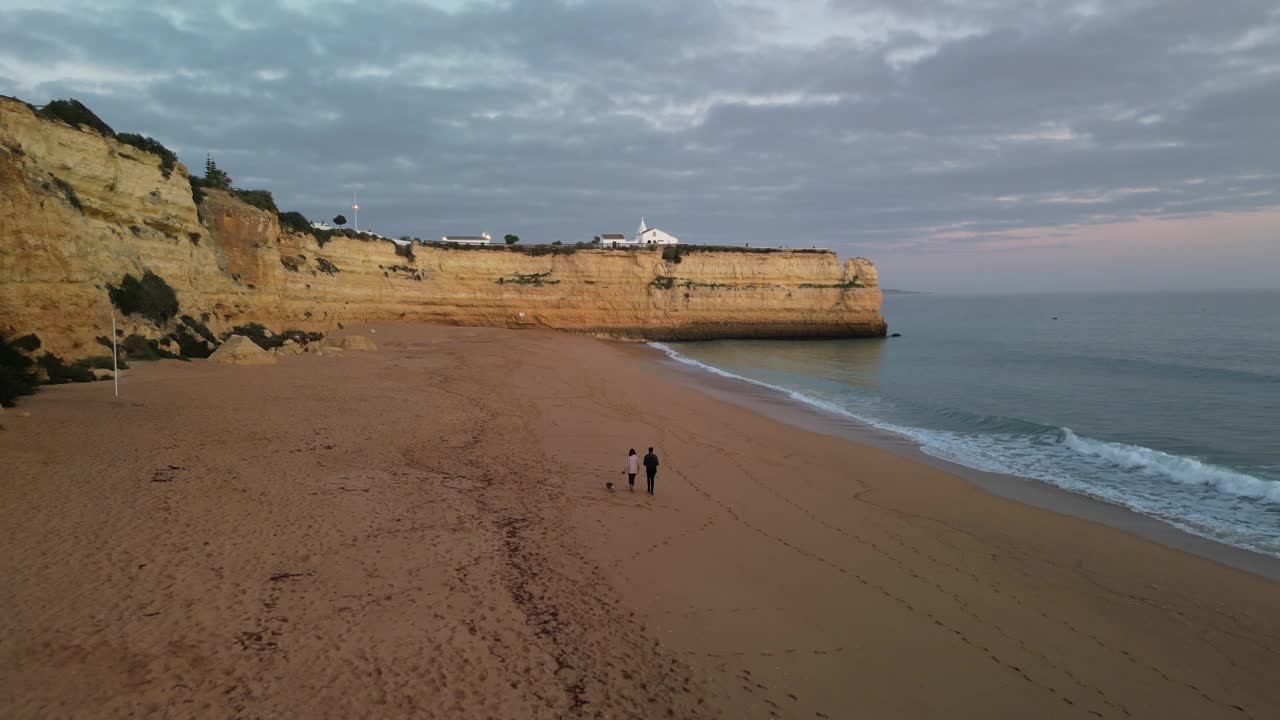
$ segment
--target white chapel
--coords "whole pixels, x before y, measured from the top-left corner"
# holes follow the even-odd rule
[[[643,216],[637,231],[632,240],[633,244],[676,244],[679,242],[678,238],[660,229],[648,227]]]

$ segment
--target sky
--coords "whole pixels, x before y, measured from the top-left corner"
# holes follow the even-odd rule
[[[387,235],[518,234],[525,242],[580,241],[605,232],[633,232],[641,217],[691,243],[823,247],[876,260],[885,287],[940,291],[1141,290],[1280,286],[1280,4],[1272,0],[525,0],[207,0],[197,3],[54,0],[0,0],[0,92],[35,103],[75,96],[120,132],[138,132],[158,138],[198,173],[210,154],[240,187],[271,189],[279,206],[319,220],[350,213],[352,191],[360,192],[361,227]]]

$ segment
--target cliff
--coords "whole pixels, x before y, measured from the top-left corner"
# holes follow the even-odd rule
[[[447,248],[416,243],[406,257],[391,242],[335,237],[324,243],[311,234],[282,230],[275,213],[256,208],[223,191],[208,190],[198,208],[182,164],[165,173],[160,157],[86,129],[42,118],[20,101],[0,97],[0,333],[38,335],[46,348],[69,359],[102,352],[95,339],[109,333],[112,306],[107,291],[127,274],[155,273],[175,290],[182,314],[204,318],[215,335],[251,321],[273,328],[326,331],[338,323],[413,322],[548,328],[630,339],[791,338],[879,336],[885,331],[875,267],[863,258],[840,261],[835,253],[806,251],[711,251],[685,245],[677,258],[654,249],[616,250],[561,248]],[[134,315],[121,318],[123,332],[161,339],[173,330]]]

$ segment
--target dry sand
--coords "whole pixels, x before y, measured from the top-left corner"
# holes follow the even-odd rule
[[[107,383],[49,388],[0,420],[0,563],[0,717],[602,717],[849,718],[1002,717],[1275,718],[1280,711],[1280,585],[1103,526],[1002,500],[942,471],[879,450],[781,424],[664,380],[664,365],[634,349],[586,338],[488,329],[417,327],[378,329],[380,352],[288,357],[275,366],[250,368],[168,362],[131,371],[115,401]],[[620,472],[625,449],[653,444],[663,460],[655,498],[627,491]]]

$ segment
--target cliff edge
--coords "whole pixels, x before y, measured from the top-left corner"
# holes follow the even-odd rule
[[[885,331],[876,267],[861,257],[840,262],[835,252],[701,248],[604,250],[561,246],[454,248],[419,243],[406,247],[382,240],[320,235],[281,228],[277,213],[247,204],[231,193],[208,189],[197,205],[185,166],[166,167],[159,156],[95,131],[41,117],[22,101],[0,97],[0,334],[37,334],[47,350],[69,359],[102,353],[98,338],[108,334],[113,305],[108,292],[128,275],[154,274],[172,288],[180,310],[171,317],[117,316],[123,334],[139,334],[168,344],[184,314],[216,336],[255,321],[275,330],[327,331],[339,323],[408,322],[547,328],[628,339],[805,338],[881,336]]]

